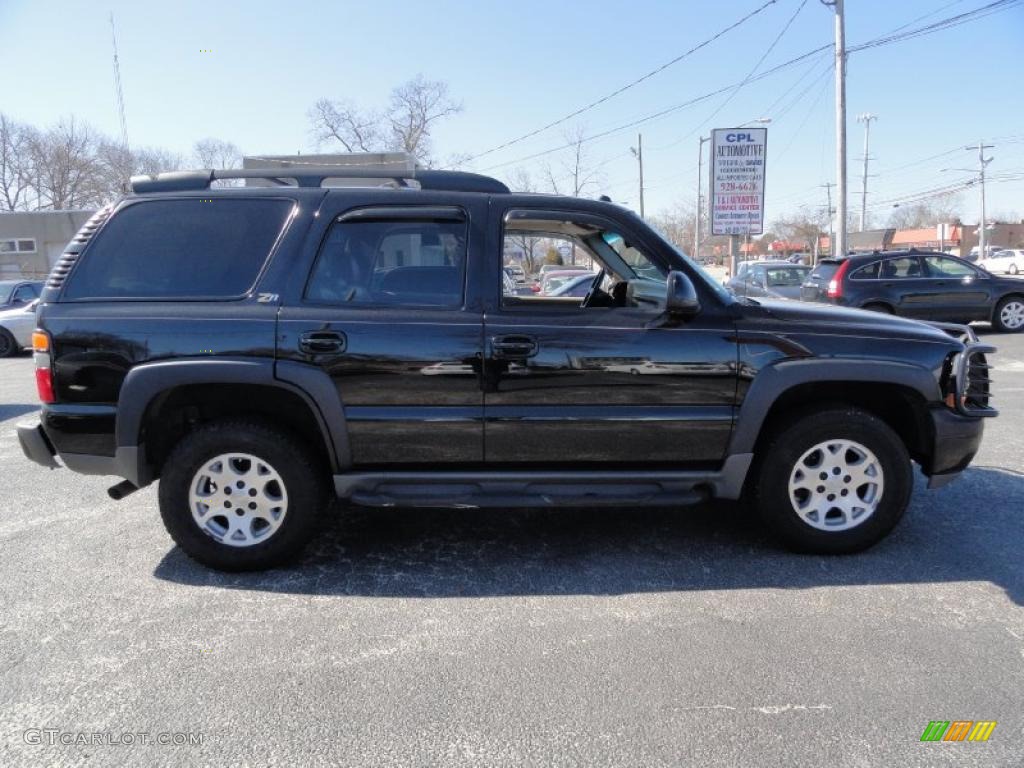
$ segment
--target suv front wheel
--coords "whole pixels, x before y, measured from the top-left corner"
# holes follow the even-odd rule
[[[788,425],[778,430],[762,451],[763,458],[753,477],[755,484],[752,491],[755,506],[771,532],[792,549],[803,552],[823,554],[851,553],[871,547],[893,529],[908,505],[913,483],[911,460],[899,436],[884,422],[864,410],[851,407],[805,412]]]
[[[291,560],[311,538],[327,496],[321,462],[290,434],[258,422],[224,421],[207,424],[185,436],[167,457],[160,482],[159,501],[163,523],[175,542],[192,558],[209,567],[227,571],[255,570],[272,567]]]

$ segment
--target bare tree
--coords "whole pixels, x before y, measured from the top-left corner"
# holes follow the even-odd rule
[[[210,137],[196,142],[193,146],[193,158],[199,168],[210,169],[231,169],[240,167],[242,162],[242,151],[232,142]]]
[[[462,111],[462,104],[453,100],[449,95],[447,82],[425,80],[421,74],[392,90],[387,114],[391,135],[389,144],[392,149],[406,152],[424,163],[429,163],[431,146],[431,132],[436,122],[446,117],[452,116]]]
[[[601,176],[598,170],[591,162],[589,152],[585,145],[585,128],[581,125],[565,131],[563,136],[569,146],[564,158],[556,170],[549,165],[544,167],[543,171],[552,192],[579,197],[600,184]]]
[[[308,115],[311,122],[312,132],[318,144],[335,140],[341,144],[347,152],[378,152],[383,143],[380,130],[381,116],[374,112],[362,112],[348,100],[333,101],[321,98],[309,111]]]
[[[685,253],[689,253],[693,250],[695,219],[695,210],[691,201],[678,201],[671,207],[661,211],[651,218],[651,222],[660,233],[674,245]]]
[[[321,99],[308,112],[312,134],[319,144],[337,141],[347,152],[377,152],[390,150],[407,152],[423,164],[431,163],[431,134],[438,121],[462,111],[462,104],[451,99],[446,82],[427,80],[421,74],[392,90],[388,106],[383,112],[372,110],[364,111],[350,101]]]
[[[781,216],[772,225],[772,230],[777,233],[786,241],[800,243],[809,251],[813,251],[815,243],[820,236],[827,233],[828,221],[827,213],[817,208],[803,207],[791,214]]]
[[[34,140],[34,129],[26,125],[20,124],[0,112],[0,209],[9,211],[26,210],[30,207],[30,196],[33,190],[32,180],[31,147]]]
[[[91,127],[73,117],[62,120],[48,130],[35,136],[29,146],[33,171],[33,183],[39,198],[38,207],[44,209],[68,209],[92,207],[100,203],[104,186],[102,168],[96,158],[100,137]]]
[[[544,252],[545,239],[534,234],[526,232],[517,232],[513,231],[506,235],[506,241],[515,248],[519,249],[523,256],[523,268],[528,275],[537,272],[541,256]],[[529,173],[524,168],[516,168],[508,175],[508,186],[514,192],[531,193],[537,191]]]
[[[929,227],[941,223],[947,223],[960,220],[959,213],[962,207],[962,201],[959,195],[954,193],[950,195],[908,205],[902,205],[890,214],[888,222],[889,227],[897,229],[909,229]]]

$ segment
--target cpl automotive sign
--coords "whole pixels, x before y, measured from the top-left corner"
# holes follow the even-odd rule
[[[766,144],[767,128],[743,128],[739,129],[714,129],[711,138],[711,210],[713,235],[754,235],[763,233]]]

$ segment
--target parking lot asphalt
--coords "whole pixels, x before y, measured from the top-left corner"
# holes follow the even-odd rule
[[[0,766],[73,765],[400,765],[1021,766],[1024,762],[1024,409],[1024,336],[984,335],[999,347],[993,377],[1000,417],[987,423],[984,444],[973,466],[955,483],[933,492],[919,482],[906,518],[889,538],[867,553],[844,557],[797,556],[777,549],[741,510],[723,504],[683,510],[339,510],[324,525],[320,541],[297,566],[260,574],[224,575],[197,566],[175,548],[159,521],[154,487],[114,503],[104,493],[113,480],[42,469],[20,455],[13,426],[37,411],[30,358],[0,361]],[[920,736],[931,720],[997,720],[988,743],[921,743]],[[177,734],[202,744],[156,744]]]

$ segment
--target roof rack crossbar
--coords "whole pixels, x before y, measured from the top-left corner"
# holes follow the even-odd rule
[[[293,179],[298,187],[320,188],[326,179],[379,179],[400,187],[408,187],[410,180],[418,183],[422,190],[508,194],[509,188],[500,181],[484,175],[457,171],[415,170],[397,173],[393,170],[378,170],[370,168],[345,169],[334,166],[307,166],[267,169],[238,169],[179,171],[131,177],[130,186],[132,191],[139,194],[155,192],[192,191],[208,189],[214,180],[255,178],[269,180],[279,184],[286,184],[285,179]]]

